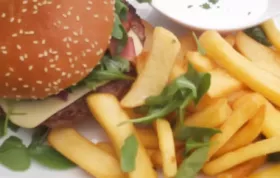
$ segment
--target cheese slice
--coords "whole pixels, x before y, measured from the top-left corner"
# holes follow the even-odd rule
[[[143,46],[141,41],[137,35],[136,35],[134,31],[130,30],[128,33],[128,36],[132,38],[133,39],[136,55],[136,56],[140,55],[140,54],[143,50]]]
[[[21,127],[26,128],[34,128],[36,127],[49,118],[55,113],[65,108],[83,96],[89,92],[90,92],[90,89],[86,87],[82,87],[77,89],[76,89],[71,93],[69,93],[67,101],[64,101],[56,97],[50,97],[46,99],[42,100],[32,101],[18,101],[13,104],[13,112],[16,113],[26,113],[23,115],[11,115],[10,117],[10,121],[15,124]],[[8,110],[8,106],[7,106],[5,101],[1,100],[0,103],[5,112]]]

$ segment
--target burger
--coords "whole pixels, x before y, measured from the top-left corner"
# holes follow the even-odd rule
[[[43,125],[53,128],[77,123],[92,117],[84,98],[92,92],[101,92],[110,93],[120,98],[127,92],[134,79],[135,73],[133,62],[142,49],[142,45],[145,39],[145,32],[144,25],[133,7],[123,0],[81,0],[0,0],[0,58],[1,62],[0,67],[0,92],[2,115],[6,114],[11,122],[23,128],[32,128]]]

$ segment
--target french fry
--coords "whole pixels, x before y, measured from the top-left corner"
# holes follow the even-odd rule
[[[262,106],[261,108],[253,118],[249,120],[249,122],[235,134],[229,140],[222,148],[218,150],[218,151],[214,156],[214,157],[218,157],[228,152],[230,152],[247,145],[251,143],[258,137],[261,132],[263,125],[265,117],[265,106]]]
[[[142,24],[146,27],[144,28],[145,30],[145,36],[146,38],[144,43],[143,52],[147,52],[151,50],[153,41],[153,37],[154,27],[148,22],[144,20],[142,20]]]
[[[229,105],[228,104],[227,99],[219,99],[217,102],[212,105],[210,105],[203,110],[199,112],[195,113],[187,118],[184,123],[188,126],[205,127],[214,128],[219,126],[223,124],[225,121],[230,115],[232,111]]]
[[[246,88],[245,87],[242,82],[241,82],[227,73],[228,72],[222,69],[216,69],[210,72],[211,76],[211,84],[209,90],[208,89],[207,94],[210,98],[214,98],[225,97],[231,93],[238,91],[244,88]]]
[[[220,127],[221,133],[214,135],[211,139],[212,144],[209,151],[208,158],[210,159],[221,147],[225,145],[228,140],[241,128],[247,121],[253,117],[264,104],[264,100],[263,99],[260,95],[256,94],[252,94],[248,100],[241,104],[233,111],[231,116],[226,120],[224,124]]]
[[[159,147],[159,142],[156,132],[150,128],[137,128],[136,131],[139,138],[142,143],[146,149],[158,149]]]
[[[266,110],[265,115],[265,119],[263,124],[262,133],[268,138],[280,135],[280,111],[277,109],[263,97],[264,102],[265,100]],[[232,106],[234,108],[238,107],[238,106],[248,99],[249,98],[244,97],[237,100],[236,101]]]
[[[177,172],[177,165],[176,156],[175,147],[172,129],[170,124],[167,120],[161,119],[157,119],[154,124],[155,128],[156,129],[159,141],[159,148],[161,153],[163,165],[163,172],[165,176],[165,177],[169,177],[171,178],[175,176]]]
[[[280,136],[280,111],[273,106],[272,104],[267,101],[266,104],[266,111],[265,120],[263,126],[262,133],[268,138],[270,138],[276,136]]]
[[[237,166],[231,169],[219,174],[214,177],[218,178],[245,178],[257,169],[264,164],[266,160],[266,156],[261,156],[248,161]]]
[[[273,46],[279,50],[280,50],[280,32],[273,19],[271,19],[267,21],[262,24],[261,26],[269,40],[273,45]]]
[[[75,130],[72,128],[57,128],[50,131],[48,137],[48,141],[50,145],[67,158],[75,163],[80,167],[89,173],[89,174],[98,178],[122,178],[127,177],[122,172],[120,168],[119,161],[110,154],[102,150],[88,140],[82,136]]]
[[[109,137],[115,149],[118,156],[120,157],[121,149],[125,141],[130,135],[134,134],[138,137],[135,129],[132,124],[126,124],[121,126],[117,126],[122,122],[130,120],[129,118],[124,110],[123,110],[115,96],[108,94],[93,94],[87,97],[87,102],[90,110],[95,117],[95,118],[101,125],[105,130]],[[151,161],[143,145],[137,137],[138,143],[138,148],[137,157],[135,161],[135,170],[129,173],[128,172],[129,178],[156,178],[155,170],[154,172]]]
[[[222,98],[211,98],[207,95],[204,95],[201,99],[197,105],[196,106],[193,102],[187,109],[188,111],[193,113],[195,112],[199,112],[203,110],[209,106],[209,105],[213,105],[221,99]]]
[[[195,69],[200,72],[208,72],[212,70],[218,66],[210,59],[206,56],[201,55],[199,52],[189,51],[186,52],[186,57],[188,61],[192,64]]]
[[[243,32],[238,32],[236,38],[236,46],[239,51],[246,57],[256,65],[260,68],[269,72],[278,77],[280,77],[280,72],[279,74],[280,68],[280,54],[276,52],[270,48],[260,43],[259,43],[247,35]]]
[[[143,70],[147,61],[149,53],[144,51],[143,51],[140,55],[136,57],[136,69],[138,74],[140,74]]]
[[[148,97],[153,96],[160,94],[160,93],[167,83],[178,53],[180,49],[180,44],[176,36],[172,33],[165,29],[161,27],[156,27],[154,31],[153,38],[153,44],[150,52],[149,53],[147,61],[143,70],[137,78],[133,84],[130,90],[124,97],[121,102],[122,107],[127,108],[132,108],[143,105]]]
[[[115,151],[110,143],[104,142],[99,142],[95,144],[97,147],[111,155],[115,157],[116,159],[117,157]]]
[[[253,174],[248,177],[249,178],[278,178],[280,174],[280,164],[278,164],[267,168],[263,170]]]
[[[250,61],[248,60],[240,54],[221,37],[221,35],[214,31],[207,31],[201,35],[200,40],[201,45],[204,47],[208,55],[232,75],[252,89],[252,90],[260,93],[271,101],[276,105],[280,107],[280,79],[268,72],[263,70],[256,66]]]
[[[180,76],[186,73],[187,71],[187,69],[183,67],[178,63],[176,63],[173,68],[169,77],[169,82],[171,82]]]
[[[236,39],[236,35],[234,34],[230,34],[226,36],[225,39],[231,46],[235,46]]]
[[[274,137],[260,141],[254,143],[244,147],[240,148],[239,149],[232,152],[227,153],[220,157],[205,164],[204,168],[203,169],[204,173],[208,175],[215,175],[222,172],[234,167],[247,161],[255,158],[280,151],[280,136],[276,136],[278,137]]]
[[[236,101],[242,97],[247,94],[252,93],[252,91],[244,89],[242,90],[240,90],[232,93],[227,97],[229,105],[232,106]]]

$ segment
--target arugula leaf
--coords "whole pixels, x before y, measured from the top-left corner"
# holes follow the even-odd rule
[[[75,164],[73,163],[58,152],[51,147],[45,144],[46,139],[49,132],[49,128],[41,126],[43,127],[41,127],[37,128],[33,134],[32,139],[32,141],[28,147],[28,151],[31,157],[39,163],[47,167],[60,170],[67,169],[74,167],[75,167]]]
[[[138,150],[138,143],[136,138],[135,135],[131,135],[125,140],[124,144],[121,149],[121,160],[120,158],[121,163],[121,167],[124,172],[132,172],[135,168],[136,159]]]
[[[177,126],[174,132],[175,138],[178,140],[184,141],[188,139],[192,139],[196,141],[203,141],[206,139],[208,139],[215,135],[215,134],[220,133],[220,130],[212,128],[194,127],[190,127],[186,126],[183,124],[179,124],[179,126]]]
[[[107,55],[105,55],[100,62],[95,68],[85,79],[80,82],[77,86],[85,85],[94,90],[98,87],[107,83],[114,80],[133,80],[134,78],[130,76],[124,74],[124,72],[128,72],[130,69],[130,62],[120,57],[116,57],[112,58]]]
[[[204,147],[210,146],[210,142],[199,142],[195,141],[192,139],[188,139],[186,142],[185,146],[186,154],[187,155],[192,151],[199,148]]]
[[[262,44],[269,47],[272,46],[272,45],[266,36],[264,32],[261,27],[257,26],[255,27],[253,27],[245,30],[244,32],[249,36],[257,41]]]
[[[118,15],[121,20],[126,20],[128,11],[128,7],[120,0],[116,0],[115,3],[115,11]]]
[[[30,167],[31,163],[31,160],[26,147],[19,138],[12,136],[7,139],[4,142],[0,148],[0,161],[3,165],[12,170],[17,171],[22,171],[26,170]]]
[[[120,19],[118,15],[116,13],[115,15],[115,19],[114,26],[112,34],[112,36],[116,39],[120,40],[124,37],[124,33],[122,29],[122,24]]]
[[[35,160],[42,165],[46,166],[46,167],[59,170],[63,170],[75,167],[76,166],[74,163],[67,159],[61,154],[49,146],[47,145],[38,145],[34,147],[31,148],[33,149],[29,149],[29,153],[34,160]]]
[[[143,107],[148,111],[147,115],[144,117],[130,120],[126,122],[120,123],[120,125],[127,123],[142,123],[151,122],[156,119],[164,117],[172,112],[176,111],[179,112],[180,120],[183,120],[185,109],[193,99],[197,103],[200,99],[210,87],[210,82],[211,78],[210,74],[206,73],[199,73],[193,69],[192,65],[189,63],[188,72],[181,76],[176,79],[170,84],[166,86],[160,95],[147,98]]]
[[[192,32],[193,38],[194,38],[197,45],[198,52],[202,55],[206,55],[206,51],[202,46],[199,41],[197,36],[196,36],[195,32]]]
[[[199,171],[200,171],[204,164],[207,160],[207,158],[209,150],[209,146],[205,146],[194,151],[189,157],[185,159],[179,168],[175,178],[195,178]]]

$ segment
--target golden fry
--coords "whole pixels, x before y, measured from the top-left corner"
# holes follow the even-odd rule
[[[276,136],[280,136],[280,111],[273,106],[272,104],[267,101],[266,104],[266,111],[265,120],[263,126],[262,133],[268,138],[270,138]]]
[[[274,165],[263,170],[253,174],[248,177],[249,178],[278,178],[280,174],[280,164],[276,164],[278,165]]]
[[[210,98],[214,98],[225,97],[229,95],[229,94],[240,90],[244,88],[246,88],[245,87],[242,82],[241,82],[227,73],[228,72],[222,69],[216,69],[210,72],[211,76],[211,84],[209,90],[208,89],[207,94]]]
[[[157,119],[155,122],[155,129],[156,129],[159,141],[159,148],[161,153],[163,165],[163,172],[165,176],[166,177],[170,177],[170,178],[175,176],[177,172],[177,166],[176,155],[175,146],[172,129],[170,124],[167,120],[161,119]]]
[[[200,42],[207,52],[208,57],[209,56],[225,69],[234,77],[241,81],[253,90],[260,93],[271,101],[275,104],[280,107],[280,79],[275,76],[267,71],[263,70],[256,66],[250,61],[248,60],[239,53],[222,38],[220,34],[214,31],[208,31],[204,33],[200,38]]]
[[[98,178],[122,178],[127,177],[122,172],[120,168],[119,161],[113,156],[105,151],[104,151],[82,136],[78,132],[72,128],[58,128],[51,130],[48,136],[48,141],[53,148],[55,149],[67,158],[75,163],[80,167],[89,173],[89,174]]]
[[[249,175],[256,170],[265,163],[266,159],[266,156],[260,156],[262,157],[258,157],[243,163],[231,169],[221,173],[215,176],[217,178],[245,178]]]
[[[95,145],[102,150],[113,156],[117,158],[115,151],[110,143],[104,142],[98,142],[100,143],[96,143]]]
[[[136,57],[136,69],[138,74],[140,74],[143,70],[146,64],[148,57],[149,53],[148,52],[144,52],[144,50],[140,55]]]
[[[240,90],[232,93],[227,97],[229,105],[232,106],[236,101],[242,97],[247,94],[252,93],[252,91],[244,89],[242,90]]]
[[[195,69],[200,72],[208,72],[212,70],[217,67],[216,63],[214,62],[206,56],[201,55],[199,52],[193,51],[187,51],[186,53],[186,57],[188,61],[192,64]]]
[[[159,147],[159,141],[156,133],[153,129],[149,128],[137,128],[136,131],[140,140],[146,149],[158,149]]]
[[[153,39],[154,27],[148,22],[142,19],[142,24],[146,27],[144,28],[145,30],[145,36],[146,38],[144,44],[143,52],[145,52],[150,51],[152,47]]]
[[[271,19],[267,21],[262,24],[261,26],[269,40],[273,45],[273,46],[279,50],[280,50],[280,32],[277,26],[274,21],[274,19]]]
[[[154,31],[153,38],[153,44],[148,56],[147,61],[142,72],[138,76],[136,80],[129,91],[124,97],[121,102],[122,107],[127,108],[132,108],[143,105],[148,97],[153,96],[160,94],[160,93],[167,83],[175,61],[180,49],[180,44],[176,36],[172,33],[165,29],[161,27],[156,27]]]
[[[105,130],[109,137],[115,149],[118,156],[120,156],[121,149],[126,139],[133,134],[137,135],[135,128],[132,124],[126,124],[121,126],[117,126],[122,122],[129,121],[129,118],[125,111],[121,107],[116,97],[110,94],[93,94],[87,97],[87,102],[90,110],[95,117],[95,118],[101,125]],[[156,178],[155,170],[154,172],[151,161],[142,143],[138,140],[138,150],[137,157],[135,161],[135,170],[129,173],[128,172],[129,178]]]
[[[280,72],[280,54],[276,52],[270,48],[259,43],[247,35],[243,32],[239,32],[237,33],[236,42],[236,46],[238,50],[254,64],[260,68],[269,72],[278,77],[280,77],[279,70]]]
[[[211,138],[211,142],[213,143],[210,148],[209,155],[209,159],[223,146],[224,146],[229,139],[249,120],[255,115],[264,104],[264,102],[263,98],[259,95],[255,93],[249,96],[251,97],[246,101],[240,105],[239,106],[239,107],[235,109],[230,117],[226,120],[224,124],[220,127],[221,133],[215,135]]]
[[[230,115],[232,111],[229,105],[228,104],[227,99],[219,99],[218,101],[211,105],[210,105],[201,111],[193,114],[194,115],[189,116],[185,121],[185,125],[190,126],[205,127],[214,128],[219,126],[223,124],[225,121]]]
[[[234,34],[230,34],[226,36],[225,39],[231,46],[235,46],[236,40],[236,35]]]
[[[205,164],[203,171],[208,175],[215,175],[222,172],[227,170],[254,158],[277,152],[280,152],[280,143],[279,145],[280,140],[280,136],[276,136],[278,137],[274,137],[260,141],[241,148],[235,151],[227,153],[220,157]]]
[[[218,157],[228,152],[233,151],[237,149],[247,145],[251,143],[258,137],[261,132],[263,125],[265,117],[265,106],[262,106],[257,113],[252,119],[250,119],[248,123],[243,127],[235,134],[234,134],[228,142],[220,149],[219,148],[218,152],[213,156]]]

